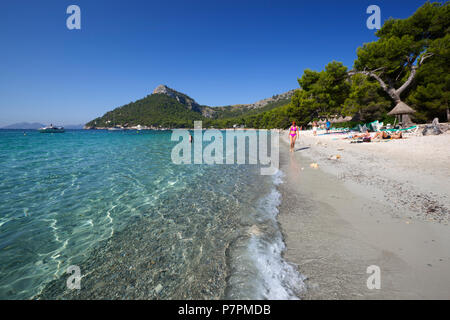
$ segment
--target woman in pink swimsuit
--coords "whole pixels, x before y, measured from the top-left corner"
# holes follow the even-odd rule
[[[289,130],[290,144],[290,152],[292,152],[294,151],[295,143],[296,139],[299,134],[299,130],[297,126],[296,125],[295,121],[293,121],[292,125]]]

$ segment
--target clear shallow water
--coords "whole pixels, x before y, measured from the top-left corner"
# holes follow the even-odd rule
[[[0,130],[0,299],[52,298],[189,299],[229,298],[234,299],[293,298],[303,289],[301,276],[280,257],[284,246],[276,219],[278,205],[281,200],[276,188],[282,176],[261,176],[258,166],[244,165],[174,165],[170,159],[171,150],[176,143],[170,141],[170,132],[140,132],[68,131],[63,134],[42,134],[32,131]],[[80,265],[82,275],[81,290],[66,290],[66,270],[69,265]]]

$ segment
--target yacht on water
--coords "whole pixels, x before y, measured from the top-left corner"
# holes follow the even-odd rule
[[[61,127],[53,126],[51,123],[50,126],[42,127],[44,128],[40,128],[37,130],[41,133],[64,133],[65,131],[64,127]]]

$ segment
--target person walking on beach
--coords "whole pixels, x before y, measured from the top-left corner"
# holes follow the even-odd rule
[[[313,135],[316,136],[317,132],[317,122],[315,121],[313,121],[312,127],[313,131]]]
[[[329,120],[327,118],[326,127],[326,131],[328,134],[331,127],[331,124]]]
[[[292,125],[289,130],[290,142],[290,152],[292,152],[294,151],[295,143],[296,139],[299,134],[299,130],[297,126],[296,125],[295,121],[293,121]]]

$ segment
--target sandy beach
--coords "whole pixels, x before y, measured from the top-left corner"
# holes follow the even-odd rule
[[[284,183],[279,186],[282,196],[279,218],[287,248],[284,258],[297,266],[300,272],[307,277],[306,283],[308,288],[301,298],[306,299],[450,299],[450,229],[449,225],[450,201],[450,187],[448,183],[450,175],[450,134],[435,136],[411,136],[401,140],[353,144],[340,138],[345,136],[337,134],[313,136],[311,131],[302,131],[296,145],[294,153],[289,153],[287,132],[282,132],[280,147],[280,168],[284,173]],[[381,274],[381,289],[367,289],[366,282],[370,274],[366,273],[367,267],[372,265],[380,266]],[[317,163],[317,168],[310,167],[311,163]]]

